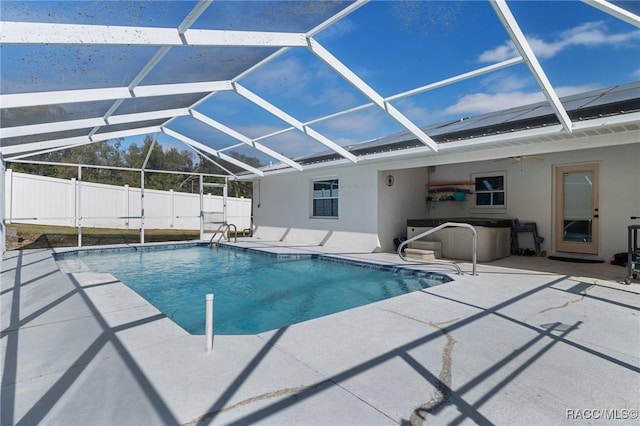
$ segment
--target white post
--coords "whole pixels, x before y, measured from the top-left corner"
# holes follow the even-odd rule
[[[12,223],[13,213],[13,207],[14,185],[14,178],[12,168],[5,171],[8,175],[9,188],[8,197],[4,198],[9,201],[9,210],[8,223]],[[3,158],[3,168],[6,169],[6,166]],[[4,185],[3,188],[4,191]],[[3,212],[4,215],[4,209]]]
[[[140,243],[143,244],[145,243],[145,228],[144,219],[145,215],[144,202],[144,196],[145,178],[145,174],[144,170],[141,170],[141,174],[140,197],[141,197],[140,201],[141,205],[140,232]]]
[[[0,197],[0,241],[1,251],[0,255],[4,255],[6,248],[6,241],[5,218],[5,200],[6,196],[5,189],[5,160],[0,152],[0,190],[1,188]],[[11,193],[8,195],[11,196]]]
[[[204,208],[203,199],[204,195],[203,176],[201,173],[199,176],[200,199],[200,239],[203,240],[204,238]]]
[[[206,353],[212,352],[213,342],[213,310],[214,294],[206,294],[206,307],[205,330],[205,334],[206,342],[205,347]]]
[[[172,228],[174,227],[174,193],[173,189],[169,189],[169,210],[170,214],[169,223],[169,227]]]
[[[82,217],[81,194],[82,172],[82,167],[78,165],[77,186],[77,202],[76,200],[77,210],[76,215],[78,234],[78,247],[81,248],[82,246]]]
[[[124,209],[123,216],[125,217],[124,222],[126,229],[129,229],[130,218],[129,199],[129,185],[125,183],[124,188]]]
[[[223,221],[225,225],[228,223],[227,208],[228,189],[227,186],[228,182],[226,176],[225,178],[225,182],[223,188]]]
[[[70,210],[69,215],[71,226],[77,227],[77,178],[71,178],[70,181],[70,195],[69,193],[70,200],[74,200],[72,204],[70,202]]]

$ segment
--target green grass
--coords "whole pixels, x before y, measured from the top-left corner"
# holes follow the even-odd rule
[[[78,245],[78,230],[74,227],[69,227],[23,224],[7,224],[7,228],[15,228],[17,232],[17,238],[7,238],[7,250],[64,247],[73,247]],[[117,244],[131,244],[140,242],[140,229],[121,229],[87,228],[82,227],[82,246]],[[195,230],[155,229],[145,229],[145,242],[185,241],[199,239],[199,231]]]

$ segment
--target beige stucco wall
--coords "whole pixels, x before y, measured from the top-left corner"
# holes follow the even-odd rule
[[[377,169],[372,166],[342,167],[330,170],[324,169],[299,173],[291,173],[267,177],[254,181],[254,236],[261,239],[309,245],[320,245],[348,250],[355,249],[375,252],[380,246],[377,234],[378,215],[377,180]],[[339,178],[339,218],[311,218],[311,199],[312,181],[326,178]]]
[[[639,222],[630,220],[629,216],[640,216],[640,142],[622,145],[544,154],[539,154],[543,161],[526,160],[522,163],[513,162],[510,158],[499,160],[469,161],[457,164],[438,164],[428,170],[428,159],[335,167],[300,173],[290,173],[262,178],[253,185],[256,189],[254,211],[256,237],[308,244],[320,244],[347,249],[393,251],[393,237],[403,232],[407,218],[434,217],[505,217],[537,222],[540,234],[545,238],[542,249],[553,254],[553,166],[597,161],[600,166],[600,229],[599,258],[606,260],[614,253],[626,250],[627,225]],[[425,184],[429,181],[468,180],[474,173],[503,171],[507,172],[507,209],[486,212],[472,209],[472,202],[427,204]],[[310,219],[311,179],[337,176],[340,181],[340,219]],[[385,177],[390,174],[394,176],[394,186],[385,186]],[[530,244],[526,237],[522,241],[524,246]]]

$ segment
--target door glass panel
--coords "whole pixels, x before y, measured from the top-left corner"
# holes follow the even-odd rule
[[[582,171],[578,172],[563,173],[564,196],[563,205],[563,241],[587,242],[591,242],[593,238],[592,226],[593,194],[593,177],[591,171]]]

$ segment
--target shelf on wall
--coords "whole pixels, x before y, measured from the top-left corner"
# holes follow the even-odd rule
[[[466,186],[475,185],[475,181],[451,181],[449,182],[445,182],[427,183],[426,186],[428,187],[449,186]]]
[[[472,194],[471,188],[465,188],[476,184],[474,181],[449,181],[445,182],[426,183],[426,186],[430,195],[427,198],[427,202],[439,202],[450,201],[461,202],[466,201],[466,194]],[[463,198],[456,193],[461,193],[465,194]]]

